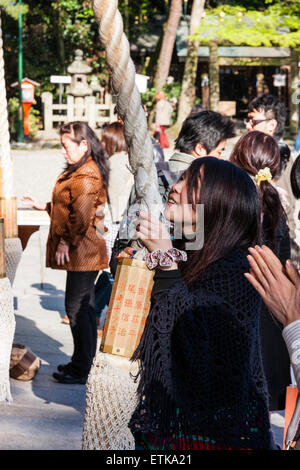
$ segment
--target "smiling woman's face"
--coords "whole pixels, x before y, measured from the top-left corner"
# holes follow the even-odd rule
[[[87,140],[82,140],[79,144],[73,140],[74,138],[73,134],[63,134],[61,137],[62,152],[64,157],[66,161],[69,165],[76,164],[85,154],[88,148]]]
[[[182,224],[185,235],[186,234],[194,232],[195,227],[197,218],[197,214],[196,211],[188,201],[188,193],[187,188],[188,180],[185,174],[177,183],[172,185],[169,195],[167,203],[165,209],[164,214],[166,218],[175,224]],[[199,198],[201,186],[201,182],[199,177],[198,182],[197,194],[195,200],[199,201]]]

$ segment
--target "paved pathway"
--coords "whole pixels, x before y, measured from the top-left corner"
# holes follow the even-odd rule
[[[19,265],[13,288],[15,299],[16,329],[15,342],[24,344],[42,359],[41,368],[32,382],[23,382],[11,379],[11,391],[13,398],[13,404],[0,403],[0,450],[7,450],[17,449],[22,450],[80,450],[85,403],[85,385],[65,385],[57,383],[52,377],[57,365],[68,361],[68,357],[72,352],[72,340],[69,326],[61,323],[61,318],[64,314],[64,292],[65,272],[51,270],[45,268],[44,275],[45,284],[42,290],[40,284],[40,265],[38,233],[34,233],[31,238]],[[43,243],[48,233],[43,229],[42,234]]]

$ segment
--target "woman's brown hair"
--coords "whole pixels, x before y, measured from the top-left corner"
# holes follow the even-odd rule
[[[123,131],[123,124],[119,122],[114,122],[103,126],[102,136],[102,140],[101,140],[106,152],[109,157],[116,153],[124,151],[128,153],[128,148],[125,139]]]
[[[83,165],[87,160],[90,155],[97,165],[99,169],[102,179],[104,188],[107,190],[109,178],[109,169],[106,154],[100,141],[93,130],[89,127],[87,123],[80,121],[74,121],[62,125],[60,129],[60,137],[64,134],[69,134],[74,137],[71,139],[79,145],[81,141],[85,140],[89,146],[87,151],[80,161],[75,164],[67,165],[64,171],[63,179],[67,178],[75,171]]]
[[[255,177],[260,170],[269,167],[273,180],[280,176],[280,150],[278,145],[274,138],[259,131],[253,131],[244,135],[236,144],[230,156],[230,161],[246,171],[250,176]],[[267,243],[273,248],[275,248],[275,243],[276,231],[283,213],[283,209],[281,203],[278,193],[276,189],[270,181],[263,181],[257,186],[261,199],[263,219],[263,232],[265,239],[265,243]]]

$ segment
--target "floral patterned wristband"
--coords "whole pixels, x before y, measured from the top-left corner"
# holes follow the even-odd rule
[[[171,267],[173,263],[187,260],[187,255],[185,251],[179,250],[175,248],[172,248],[165,251],[167,252],[163,252],[160,250],[156,250],[152,252],[145,255],[144,259],[148,268],[152,270],[158,266],[163,267]]]

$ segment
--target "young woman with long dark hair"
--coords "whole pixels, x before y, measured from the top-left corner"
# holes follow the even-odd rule
[[[59,382],[69,384],[78,383],[85,384],[96,351],[97,331],[96,320],[93,309],[94,285],[98,272],[108,266],[107,253],[104,239],[95,232],[103,223],[103,215],[96,213],[100,205],[104,209],[106,198],[106,191],[109,179],[109,172],[106,155],[99,140],[91,128],[84,122],[75,121],[63,125],[60,130],[61,143],[66,164],[66,168],[57,180],[53,192],[51,203],[41,203],[31,196],[22,198],[24,202],[39,210],[47,210],[51,220],[47,245],[46,265],[54,269],[67,270],[65,301],[66,312],[69,319],[74,345],[74,350],[71,360],[67,365],[58,365],[58,371],[52,375]]]
[[[189,243],[187,252],[175,248],[164,225],[142,212],[136,232],[149,251],[145,259],[149,268],[156,267],[151,308],[140,343],[132,358],[140,361],[138,396],[138,404],[131,418],[129,426],[135,437],[137,449],[196,449],[275,449],[269,422],[267,389],[261,359],[259,339],[259,315],[261,304],[259,296],[245,278],[244,274],[249,268],[247,257],[248,246],[253,246],[260,241],[260,200],[254,183],[248,175],[231,163],[210,157],[205,157],[194,161],[178,182],[172,186],[164,216],[174,224],[176,233],[182,226],[184,239],[178,241],[182,247],[184,240],[203,230],[204,244],[192,249]],[[204,226],[197,227],[199,220],[198,204],[204,205]]]
[[[262,240],[279,258],[283,266],[290,257],[290,245],[289,230],[287,225],[286,218],[279,191],[276,186],[275,180],[280,172],[280,151],[277,143],[274,138],[259,131],[253,131],[244,135],[236,144],[230,157],[230,161],[246,171],[251,177],[255,183],[261,200],[262,212]],[[261,312],[260,327],[263,362],[267,379],[270,398],[270,410],[283,410],[285,406],[286,387],[291,383],[290,372],[290,359],[282,334],[283,326],[269,314],[267,309],[263,304]]]

